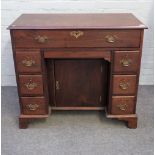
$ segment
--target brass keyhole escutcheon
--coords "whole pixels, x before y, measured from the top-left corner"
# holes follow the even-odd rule
[[[70,35],[75,37],[76,39],[79,38],[79,37],[84,35],[84,32],[82,31],[72,31],[71,30]]]

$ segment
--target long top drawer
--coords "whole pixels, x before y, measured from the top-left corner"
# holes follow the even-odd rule
[[[35,47],[42,48],[47,47],[45,48],[54,47],[111,47],[109,48],[118,47],[139,47],[140,43],[140,30],[13,30],[13,39],[15,46],[19,48],[26,47]]]

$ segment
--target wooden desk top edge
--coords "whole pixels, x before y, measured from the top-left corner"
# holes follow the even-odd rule
[[[146,29],[148,28],[133,15],[134,14],[128,13],[107,13],[85,14],[81,13],[77,14],[61,14],[57,13],[59,14],[23,14],[16,19],[8,28],[9,29]]]

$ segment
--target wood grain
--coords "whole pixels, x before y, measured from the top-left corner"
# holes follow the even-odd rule
[[[113,91],[112,91],[114,95],[134,95],[136,92],[136,75],[114,75],[113,78]],[[122,89],[120,86],[121,82],[122,83],[124,84],[125,82],[125,86],[127,83],[127,89]]]
[[[42,75],[19,75],[19,86],[20,92],[23,96],[26,95],[32,95],[30,96],[35,95],[43,95],[44,91],[43,90],[43,86]],[[37,86],[33,89],[28,89],[26,86],[26,84],[30,84],[28,83],[35,83]]]
[[[55,47],[101,47],[139,47],[140,45],[140,30],[122,30],[124,31],[118,30],[80,30],[80,29],[77,31],[82,31],[84,35],[82,35],[77,38],[74,37],[69,34],[74,30],[13,30],[13,34],[15,45],[18,48],[25,47],[37,47],[41,48],[46,47],[46,48]],[[38,42],[37,37],[45,37],[48,39],[43,43]],[[115,38],[115,42],[108,42],[107,39],[108,36],[111,36]]]
[[[21,101],[22,109],[21,107],[22,114],[29,115],[39,115],[48,114],[48,106],[46,102],[44,97],[21,97]],[[34,110],[28,107],[30,104],[33,105],[37,105],[38,107]]]
[[[135,97],[133,96],[113,96],[112,99],[112,103],[111,114],[119,115],[128,114],[134,114],[135,101]],[[122,110],[121,108],[122,106]]]
[[[42,69],[41,66],[41,56],[39,51],[37,52],[30,52],[25,51],[21,52],[16,52],[16,56],[17,70],[20,73],[40,73]],[[30,62],[30,66],[29,64],[27,65],[25,64]],[[24,60],[25,62],[25,63],[23,62]]]
[[[82,50],[76,51],[68,49],[68,51],[55,51],[51,50],[47,51],[44,52],[44,57],[47,58],[56,59],[60,58],[58,59],[70,58],[74,59],[76,58],[93,59],[98,59],[96,58],[100,59],[102,58],[110,62],[111,52],[107,51],[109,52],[105,51],[96,51],[96,50],[89,52],[89,50],[84,50],[86,51]]]
[[[90,14],[92,13],[87,14],[82,13],[76,14],[62,14],[58,13],[60,14],[23,14],[14,22],[7,28],[10,29],[81,29],[79,28],[86,29],[142,29],[147,28],[143,23],[138,20],[135,16],[130,13],[102,13]]]
[[[117,73],[136,73],[138,69],[139,65],[139,60],[140,52],[138,51],[115,51],[114,54],[114,72]],[[128,63],[128,65],[127,66],[123,66],[122,61],[127,61]]]
[[[105,65],[101,64],[105,62],[103,62],[98,60],[56,60],[55,63],[55,80],[59,82],[59,89],[56,89],[56,106],[60,107],[71,106],[80,107],[90,106],[95,107],[99,106],[100,107],[105,105],[106,103],[106,98],[105,94],[106,90],[106,81]],[[102,101],[100,101],[101,96],[102,97]],[[102,73],[101,70],[101,65],[102,67]]]

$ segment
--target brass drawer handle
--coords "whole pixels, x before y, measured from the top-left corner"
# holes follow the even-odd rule
[[[126,111],[128,106],[127,104],[120,104],[116,106],[122,111]]]
[[[46,43],[48,41],[48,37],[47,36],[43,36],[37,35],[39,36],[35,37],[35,40],[39,41],[37,42],[40,43]]]
[[[119,85],[122,90],[127,90],[129,87],[129,83],[124,80],[125,81],[120,82],[120,84]]]
[[[132,60],[128,58],[128,55],[127,55],[122,59],[121,58],[120,63],[123,67],[127,67],[131,64]]]
[[[22,64],[26,67],[30,67],[34,65],[35,63],[35,61],[31,59],[28,57],[22,61]]]
[[[107,35],[106,37],[105,35],[106,42],[111,43],[117,42],[116,41],[117,38],[119,38],[115,35]]]
[[[26,88],[30,90],[32,90],[36,88],[38,86],[37,83],[32,82],[32,80],[29,80],[29,82],[25,84]]]
[[[131,63],[131,59],[122,59],[121,61],[120,59],[120,64],[124,67],[128,67]]]
[[[76,39],[85,34],[83,33],[85,32],[79,31],[72,31],[71,30],[70,35],[75,37]]]
[[[29,108],[29,110],[34,111],[40,106],[36,104],[29,104],[28,103],[27,108]]]

